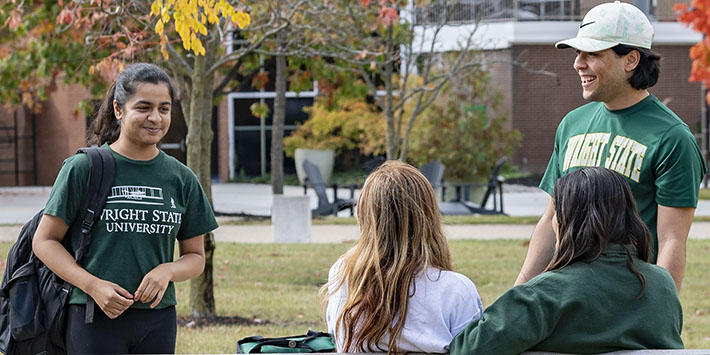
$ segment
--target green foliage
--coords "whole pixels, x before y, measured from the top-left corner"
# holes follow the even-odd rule
[[[48,95],[57,88],[57,82],[61,80],[60,73],[65,72],[64,78],[68,81],[75,76],[78,63],[84,58],[84,52],[79,33],[73,28],[64,28],[56,21],[61,7],[55,2],[28,1],[21,7],[10,1],[1,1],[0,6],[0,103],[12,108],[23,104],[37,113],[41,108],[41,101],[46,99]]]
[[[263,119],[267,118],[270,112],[268,105],[260,103],[261,102],[256,102],[251,105],[250,106],[250,110],[253,116],[259,118],[259,119]]]
[[[421,114],[410,136],[411,148],[408,157],[415,165],[419,166],[436,159],[446,165],[445,176],[448,181],[483,181],[488,178],[494,165],[501,157],[510,155],[515,147],[521,142],[521,134],[516,130],[511,131],[506,126],[507,116],[498,112],[503,96],[491,86],[489,72],[479,69],[465,76],[452,81],[443,88],[439,98]]]
[[[341,98],[336,105],[329,107],[328,97],[318,97],[315,101],[313,106],[304,109],[311,117],[301,125],[288,137],[284,138],[284,150],[287,156],[293,157],[296,148],[331,149],[338,153],[342,151],[357,148],[364,155],[377,155],[384,152],[384,121],[381,114],[363,100],[356,98]]]

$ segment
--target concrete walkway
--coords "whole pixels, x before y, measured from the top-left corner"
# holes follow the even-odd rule
[[[0,187],[0,241],[14,241],[24,223],[44,206],[50,191],[50,187]],[[255,216],[270,216],[272,197],[270,185],[214,183],[212,188],[215,210],[219,212],[244,214]],[[476,225],[445,225],[445,231],[450,239],[528,239],[535,225],[480,224]],[[511,216],[539,216],[543,213],[549,198],[546,193],[536,188],[505,185],[504,190],[504,211]],[[220,218],[220,226],[215,232],[216,240],[222,242],[253,243],[263,243],[272,242],[272,234],[271,225],[230,225],[227,218]],[[311,230],[311,241],[318,243],[336,243],[356,240],[359,236],[359,228],[355,225],[312,225]],[[710,239],[710,222],[694,222],[691,228],[690,239]],[[700,201],[696,212],[696,216],[710,216],[710,201]],[[285,186],[284,195],[302,195],[304,190],[300,187]],[[317,200],[311,188],[308,192],[312,207],[317,206]],[[349,190],[341,190],[337,193],[342,197],[349,197]],[[350,212],[342,211],[340,216],[348,216]]]

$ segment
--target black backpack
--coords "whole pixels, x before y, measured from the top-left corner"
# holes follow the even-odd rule
[[[0,351],[7,355],[47,355],[66,354],[65,337],[65,321],[68,298],[71,285],[57,276],[35,256],[32,250],[32,240],[43,214],[43,209],[23,226],[17,240],[8,253],[6,267],[0,287]],[[110,151],[102,148],[81,148],[77,153],[88,154],[91,168],[89,189],[84,202],[81,217],[82,228],[80,242],[75,257],[77,264],[88,249],[91,238],[91,228],[100,217],[114,181],[115,163]],[[63,239],[64,247],[71,251],[70,232]],[[93,319],[93,302],[88,302],[91,297],[87,297],[87,310],[91,305]]]

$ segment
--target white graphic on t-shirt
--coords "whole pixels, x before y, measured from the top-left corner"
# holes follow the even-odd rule
[[[171,208],[175,209],[176,207],[174,199],[172,197],[170,198]]]
[[[609,144],[611,133],[599,132],[597,133],[590,133],[573,136],[568,139],[564,157],[562,171],[566,171],[570,168],[588,166],[602,166],[615,171],[627,177],[633,181],[639,182],[641,169],[647,148],[648,147],[630,138],[619,135],[615,136],[611,144]],[[605,159],[601,160],[604,155]]]
[[[175,229],[181,225],[182,219],[182,214],[178,212],[156,210],[148,211],[150,210],[127,208],[104,208],[101,218],[105,223],[106,232],[113,233],[133,233],[156,234],[171,234]]]
[[[162,188],[143,186],[135,186],[128,185],[124,186],[114,186],[111,191],[111,195],[107,198],[107,203],[120,203],[137,204],[160,205],[164,205],[163,198]]]

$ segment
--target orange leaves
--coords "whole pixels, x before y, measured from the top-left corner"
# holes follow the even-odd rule
[[[678,20],[704,35],[704,39],[691,47],[689,52],[689,56],[693,61],[691,67],[691,73],[689,81],[698,82],[703,82],[706,87],[710,87],[710,36],[710,4],[710,0],[693,0],[691,5],[685,4],[678,4],[674,5],[674,10],[678,15]],[[710,104],[710,95],[708,95],[705,100]]]
[[[394,22],[399,20],[398,12],[394,8],[386,6],[382,6],[379,10],[378,22],[385,26],[390,26]]]
[[[102,59],[98,64],[92,65],[89,69],[89,74],[93,75],[97,72],[105,79],[110,82],[114,80],[123,69],[125,64],[120,60],[110,57]]]
[[[73,11],[68,8],[64,7],[61,11],[57,17],[57,23],[62,25],[66,25],[71,24],[74,20],[74,15]]]
[[[21,16],[22,18],[22,10],[16,8],[11,11],[4,25],[8,27],[11,31],[13,31],[17,30],[22,23]]]
[[[390,26],[394,22],[399,20],[399,15],[397,10],[391,6],[395,4],[395,0],[379,0],[378,6],[379,6],[377,23],[386,26]],[[363,7],[367,7],[374,3],[374,0],[360,0],[360,5]]]
[[[266,85],[269,81],[269,73],[268,71],[264,71],[257,74],[253,76],[252,81],[252,87],[256,88],[257,89],[262,89],[266,87]]]

